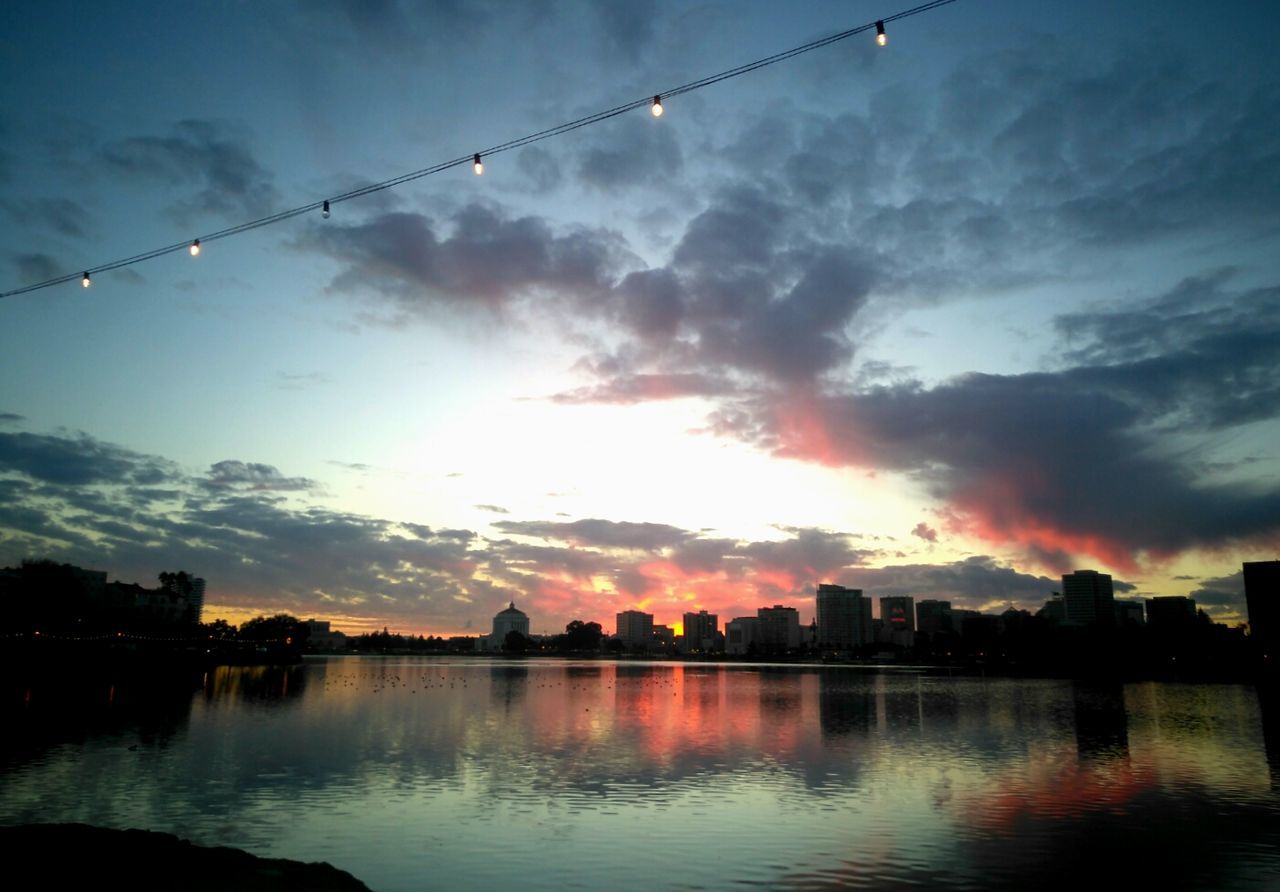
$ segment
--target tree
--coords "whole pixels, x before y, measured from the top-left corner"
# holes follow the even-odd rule
[[[300,646],[309,637],[309,628],[294,616],[282,613],[270,617],[260,616],[246,621],[241,627],[239,633],[240,639],[269,643],[281,643]]]
[[[527,652],[532,642],[529,638],[525,636],[517,630],[511,630],[506,636],[503,642],[502,648],[504,652],[513,653],[523,653]]]
[[[598,651],[603,637],[602,628],[599,623],[574,620],[567,625],[564,634],[557,637],[557,647],[563,651]]]

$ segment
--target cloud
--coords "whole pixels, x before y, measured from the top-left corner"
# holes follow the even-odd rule
[[[176,464],[99,441],[86,434],[60,436],[24,433],[0,433],[0,472],[16,472],[42,482],[71,486],[97,484],[136,484],[145,485],[169,481],[177,476]]]
[[[510,514],[509,510],[501,506],[489,504],[477,504],[473,506],[476,509],[492,513],[505,514]]]
[[[359,224],[317,227],[296,246],[324,253],[341,262],[344,268],[330,283],[334,291],[367,293],[370,289],[393,299],[401,309],[422,313],[430,306],[480,307],[497,312],[522,297],[537,295],[587,302],[610,285],[625,252],[620,238],[604,230],[578,229],[557,235],[545,220],[531,216],[512,218],[488,206],[472,204],[455,213],[444,228],[427,217],[412,213],[385,213]]]
[[[567,523],[544,521],[500,521],[493,524],[494,528],[509,534],[564,541],[579,545],[609,548],[634,549],[653,551],[681,543],[692,536],[690,532],[665,524],[651,523],[619,522],[592,518]]]
[[[213,464],[202,484],[210,490],[237,491],[275,492],[308,491],[318,488],[317,482],[306,477],[284,477],[275,466],[257,463],[248,463],[237,460],[225,460]]]
[[[188,194],[170,208],[175,215],[184,220],[198,214],[213,214],[235,218],[260,216],[272,210],[277,197],[271,175],[253,156],[246,137],[224,124],[201,120],[185,120],[176,124],[169,136],[139,136],[127,138],[108,145],[103,152],[103,160],[119,173],[145,179],[158,180],[183,189]]]
[[[19,279],[24,282],[35,282],[54,278],[64,274],[65,270],[56,259],[47,254],[41,253],[21,253],[14,256],[14,262]]]
[[[1188,595],[1195,601],[1198,609],[1203,610],[1216,620],[1228,619],[1247,620],[1248,612],[1244,589],[1243,570],[1221,577],[1202,579],[1200,586]]]
[[[961,518],[968,533],[995,542],[1016,542],[1061,570],[1077,555],[1093,555],[1120,569],[1132,569],[1141,556],[1166,557],[1188,548],[1273,538],[1280,532],[1280,490],[1265,485],[1203,479],[1195,467],[1161,444],[1168,436],[1204,437],[1224,428],[1276,418],[1280,407],[1280,288],[1261,288],[1235,293],[1187,284],[1134,310],[1072,315],[1060,323],[1065,330],[1090,340],[1069,355],[1092,361],[1057,371],[1010,375],[966,374],[935,385],[902,382],[842,392],[770,395],[731,404],[717,412],[712,427],[719,433],[747,439],[780,455],[836,466],[849,465],[898,471],[917,480]],[[1146,325],[1149,335],[1126,340],[1123,332]]]
[[[79,238],[85,235],[83,223],[86,217],[86,209],[77,202],[64,197],[50,198],[16,200],[0,200],[0,207],[4,208],[16,221],[26,227],[44,227],[59,235],[72,238]]]
[[[651,121],[632,115],[617,122],[615,126],[599,131],[593,144],[581,151],[577,173],[580,180],[589,186],[608,192],[616,192],[629,187],[648,186],[679,176],[683,167],[683,153],[671,128],[655,127]]]
[[[938,539],[938,533],[936,529],[929,527],[927,523],[922,521],[915,526],[911,532],[914,536],[931,543],[936,543]]]

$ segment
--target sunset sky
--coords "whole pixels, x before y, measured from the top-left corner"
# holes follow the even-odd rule
[[[1120,597],[1190,594],[1219,621],[1243,621],[1240,562],[1280,556],[1280,11],[1266,3],[1146,2],[1035,3],[961,0],[891,25],[884,49],[868,33],[666,102],[660,119],[641,109],[489,160],[479,178],[465,165],[317,213],[108,273],[0,300],[0,567],[49,556],[150,585],[161,570],[185,569],[208,580],[206,619],[285,611],[355,630],[476,634],[512,599],[542,633],[637,606],[670,623],[703,607],[727,619],[781,602],[812,618],[814,585],[827,581],[987,610],[1040,606],[1066,570],[1113,572]],[[908,9],[884,2],[220,2],[12,3],[0,7],[0,292],[93,267],[442,162]]]

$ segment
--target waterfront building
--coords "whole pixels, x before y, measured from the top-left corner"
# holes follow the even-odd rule
[[[1036,615],[1041,618],[1058,625],[1065,624],[1066,620],[1065,605],[1062,594],[1052,591],[1050,599],[1045,602]]]
[[[1145,621],[1143,602],[1138,600],[1115,600],[1115,615],[1117,623],[1122,627],[1132,625],[1143,626]],[[1150,599],[1146,604],[1150,605]]]
[[[839,585],[823,583],[818,585],[816,597],[816,613],[818,645],[825,649],[852,650],[872,641],[871,600],[863,596],[862,590],[849,588]]]
[[[757,609],[759,643],[759,648],[769,653],[783,653],[798,649],[800,644],[800,634],[799,613],[795,608],[777,605]]]
[[[1189,627],[1194,624],[1197,614],[1197,608],[1195,600],[1184,596],[1162,596],[1146,599],[1146,609],[1149,626],[1154,630],[1165,631]]]
[[[880,614],[882,622],[882,640],[903,647],[914,647],[915,618],[914,599],[908,596],[881,596],[880,601]]]
[[[675,636],[674,631],[670,626],[663,624],[654,624],[652,632],[653,642],[661,649],[666,649],[674,646],[675,642]]]
[[[1264,655],[1273,656],[1280,641],[1280,560],[1243,563],[1243,575],[1251,639],[1259,643]]]
[[[1066,624],[1084,626],[1110,625],[1114,623],[1115,617],[1114,596],[1112,576],[1092,570],[1079,570],[1062,577]]]
[[[728,621],[725,627],[725,653],[731,655],[745,655],[751,652],[752,645],[757,641],[760,624],[759,617],[739,617]]]
[[[485,651],[501,651],[510,632],[515,631],[528,638],[530,625],[528,616],[522,611],[515,607],[512,600],[507,608],[494,615],[492,622],[492,630],[489,636],[482,636],[479,640],[479,649]]]
[[[947,601],[928,599],[916,603],[916,631],[932,635],[940,633],[954,632],[951,602]]]
[[[697,613],[687,613],[683,614],[684,634],[684,651],[689,653],[696,652],[711,652],[716,648],[718,629],[718,616],[703,609]]]
[[[653,642],[654,632],[653,615],[635,610],[629,610],[616,613],[616,625],[615,636],[627,649],[642,648],[647,649]]]

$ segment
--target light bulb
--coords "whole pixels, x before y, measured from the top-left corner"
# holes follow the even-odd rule
[[[484,166],[482,162],[480,154],[476,153],[473,157],[473,166],[475,174],[478,176],[483,174]]]
[[[661,117],[664,111],[661,101],[661,97],[659,95],[655,95],[653,99],[651,111],[654,117]]]
[[[884,22],[882,20],[876,22],[876,29],[877,33],[876,40],[877,44],[882,47],[887,45],[887,36],[885,30]]]
[[[91,280],[89,272],[85,271],[82,277],[82,287],[87,288],[91,286]]]
[[[331,215],[330,204],[329,200],[324,200],[322,207],[322,217],[327,220]]]
[[[194,257],[199,255],[201,248],[199,239],[195,239],[190,246],[189,250],[190,254]]]

